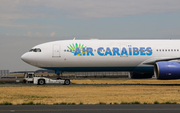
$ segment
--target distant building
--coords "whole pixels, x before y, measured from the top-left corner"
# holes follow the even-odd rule
[[[9,77],[9,70],[0,70],[0,78],[3,77]]]

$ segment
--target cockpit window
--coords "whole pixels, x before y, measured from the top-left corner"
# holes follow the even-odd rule
[[[37,52],[41,52],[41,49],[37,48],[36,50]]]
[[[34,50],[32,49],[28,52],[32,52]]]
[[[32,49],[28,52],[41,52],[41,49],[39,48],[35,48],[33,49]]]

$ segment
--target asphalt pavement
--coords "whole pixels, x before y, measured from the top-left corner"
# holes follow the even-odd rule
[[[78,113],[121,113],[143,113],[171,113],[169,112],[176,113],[180,113],[180,105],[174,104],[154,104],[150,105],[1,105],[0,108],[0,113],[14,112],[17,113],[44,113],[49,112],[54,113],[58,112],[65,113],[71,113],[69,112]]]

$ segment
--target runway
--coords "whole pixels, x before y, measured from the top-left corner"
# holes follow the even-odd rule
[[[31,113],[36,112],[40,113],[49,112],[53,113],[60,112],[67,113],[71,112],[76,113],[80,113],[84,112],[89,113],[120,113],[118,112],[129,113],[131,112],[136,113],[145,113],[143,112],[150,113],[170,113],[168,112],[179,113],[180,111],[180,105],[176,105],[168,104],[170,105],[164,104],[160,104],[162,105],[157,104],[159,105],[35,105],[37,106],[33,105],[1,105],[0,108],[0,112],[2,113],[11,112],[22,113],[26,112]]]

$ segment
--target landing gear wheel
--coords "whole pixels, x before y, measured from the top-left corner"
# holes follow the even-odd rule
[[[70,84],[70,80],[69,79],[65,79],[64,84],[65,85],[69,85]]]
[[[44,85],[45,84],[45,80],[41,79],[38,81],[39,86],[40,85]]]

